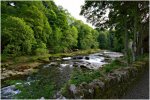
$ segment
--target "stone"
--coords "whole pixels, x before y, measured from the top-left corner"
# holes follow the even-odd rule
[[[116,77],[109,74],[108,74],[106,79],[105,82],[105,88],[109,88],[117,83],[117,78]]]
[[[10,64],[1,64],[1,68],[7,68],[9,65]]]
[[[41,97],[40,100],[45,100],[45,98],[43,97]]]
[[[87,56],[84,58],[87,60],[91,59]]]
[[[75,67],[79,67],[79,63],[77,62],[76,62],[72,65]]]
[[[80,85],[80,87],[85,88],[89,87],[86,85],[89,85],[85,82],[82,82]]]
[[[105,84],[103,83],[105,82],[100,81],[102,80],[96,79],[94,80],[93,80],[92,84],[93,82],[95,86],[96,85],[103,89],[104,89]]]
[[[24,73],[22,72],[17,72],[18,75],[24,75]]]
[[[64,57],[66,58],[62,58],[62,60],[71,60],[71,57]]]
[[[52,62],[48,65],[55,66],[59,65],[58,64],[57,62]]]
[[[69,88],[70,91],[74,94],[77,92],[76,87],[74,84],[71,84]]]
[[[6,71],[6,68],[2,68],[2,72]]]
[[[83,64],[79,66],[81,67],[79,68],[88,68]]]
[[[61,58],[56,58],[56,61],[61,61]]]

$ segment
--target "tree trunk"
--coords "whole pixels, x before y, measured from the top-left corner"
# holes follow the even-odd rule
[[[125,54],[127,65],[128,67],[129,63],[128,50],[128,38],[127,25],[127,20],[125,16],[124,21],[124,28],[125,32],[124,30],[125,34]]]
[[[137,17],[138,17],[137,10],[137,6],[139,6],[135,4],[134,15],[134,31],[133,44],[133,55],[132,60],[135,61],[137,54],[137,50],[138,42],[137,35],[138,37],[137,32],[137,20],[138,22]]]

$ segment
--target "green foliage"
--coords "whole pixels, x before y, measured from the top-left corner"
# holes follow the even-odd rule
[[[122,51],[124,52],[126,57],[126,61],[129,62],[131,58],[130,57],[128,51],[130,48],[128,47],[129,41],[131,38],[133,40],[133,44],[136,49],[137,50],[132,53],[132,61],[138,56],[136,55],[141,55],[143,51],[141,50],[145,47],[145,51],[148,52],[148,38],[144,37],[143,38],[144,34],[148,36],[149,31],[148,33],[149,26],[148,21],[149,23],[149,2],[147,1],[140,2],[138,1],[134,2],[132,1],[128,2],[124,1],[119,1],[115,2],[111,1],[97,1],[99,2],[93,1],[85,1],[85,4],[82,6],[80,14],[85,16],[88,19],[86,20],[90,22],[93,24],[98,28],[103,29],[115,30],[115,35],[115,36],[111,34],[114,34],[112,31],[109,35],[108,41],[110,41],[109,44],[108,49],[118,51]],[[105,18],[104,15],[105,17],[107,12],[108,14],[108,18]],[[147,16],[147,18],[145,17],[142,16]],[[143,40],[145,40],[145,44],[144,42]],[[144,45],[147,44],[146,46]]]
[[[8,56],[5,54],[1,54],[1,62],[6,62],[8,60]]]
[[[35,50],[35,54],[39,56],[40,55],[44,55],[48,54],[48,50],[43,48],[38,48]]]
[[[98,35],[97,31],[92,29],[92,28],[85,24],[81,21],[77,21],[79,20],[75,21],[73,21],[75,22],[71,24],[73,25],[77,28],[78,32],[78,48],[80,49],[84,49],[97,48],[98,46],[98,44],[97,39]]]
[[[77,85],[82,83],[83,82],[87,82],[88,83],[95,79],[100,77],[101,76],[101,72],[99,70],[87,71],[88,70],[84,71],[77,69],[75,69],[71,77],[70,82],[72,84],[73,84]]]
[[[20,2],[18,1],[14,1],[11,2],[7,1],[3,1],[2,4],[2,53],[5,53],[5,55],[19,56],[24,55],[38,55],[47,54],[49,50],[52,53],[66,52],[71,51],[75,49],[85,49],[98,48],[98,44],[97,40],[98,36],[98,32],[82,22],[83,21],[78,21],[71,16],[68,12],[68,11],[64,9],[60,6],[57,7],[53,1],[29,1],[31,2],[25,1]],[[11,5],[12,2],[14,3],[14,6]]]
[[[7,18],[3,18],[3,15],[2,18],[2,24],[3,22],[2,29],[2,43],[3,53],[8,54],[12,54],[16,55],[20,53],[23,54],[27,54],[31,53],[32,49],[31,51],[33,45],[35,42],[35,40],[33,34],[33,30],[27,25],[26,24],[23,19],[21,19],[17,17],[8,16]]]
[[[21,90],[21,93],[20,93],[14,96],[16,97],[13,98],[21,99],[25,98],[30,99],[38,99],[42,97],[47,98],[51,98],[52,94],[53,96],[54,90],[54,84],[50,83],[52,84],[42,84],[45,82],[39,81],[34,81],[36,82],[25,83],[21,83],[24,85],[16,85],[17,89]],[[39,90],[40,88],[40,92]]]
[[[48,50],[47,49],[46,44],[41,41],[38,41],[38,44],[34,44],[34,48],[33,46],[34,50],[34,52],[33,53],[38,56],[43,55],[44,55],[48,54]]]
[[[13,85],[17,83],[22,83],[24,81],[20,80],[6,80],[6,84],[9,85]]]
[[[69,49],[73,49],[72,48],[77,46],[77,43],[78,31],[76,28],[76,26],[75,28],[74,26],[70,28],[64,32],[62,39],[63,45]]]
[[[126,65],[122,64],[119,60],[115,60],[113,61],[109,64],[108,64],[103,67],[104,68],[104,72],[109,73],[107,72],[111,72],[114,68],[115,69],[125,66]]]
[[[102,33],[99,34],[99,39],[98,37],[99,44],[99,48],[104,49],[108,48],[107,45],[107,34],[106,34],[102,32]]]

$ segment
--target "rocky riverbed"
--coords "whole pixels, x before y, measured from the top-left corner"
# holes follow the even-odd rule
[[[16,75],[28,75],[24,82],[25,83],[17,83],[1,88],[1,92],[3,100],[4,99],[9,99],[14,97],[14,95],[21,93],[21,90],[17,89],[15,86],[19,84],[25,84],[30,83],[28,84],[32,86],[32,83],[35,83],[37,80],[42,82],[42,84],[41,86],[37,86],[41,88],[38,89],[42,89],[43,85],[50,84],[54,84],[54,89],[55,94],[59,93],[61,87],[69,80],[71,73],[74,68],[74,67],[79,68],[85,68],[91,70],[96,70],[102,67],[103,67],[103,65],[110,63],[112,60],[117,59],[123,56],[123,54],[115,52],[106,51],[102,51],[102,52],[86,55],[81,56],[65,57],[58,61],[59,60],[51,62],[48,64],[43,65],[39,70],[36,70],[38,68],[26,69],[22,71],[23,72],[12,70],[6,70],[2,68],[2,75],[1,79],[7,78],[7,77],[12,77]],[[31,71],[32,73],[34,69],[37,72],[33,75],[30,75]],[[57,98],[57,95],[49,97],[50,98]],[[45,97],[43,96],[41,95],[41,97]],[[30,90],[33,92],[35,92],[31,90],[33,89]],[[10,78],[10,79],[8,78],[10,80],[12,79]],[[14,78],[13,80],[15,80]],[[44,78],[44,82],[43,80]],[[40,99],[40,96],[39,97]]]

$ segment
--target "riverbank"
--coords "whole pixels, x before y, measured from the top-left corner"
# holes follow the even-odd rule
[[[146,70],[149,70],[149,56],[144,56],[142,57],[127,67],[127,66],[115,68],[113,70],[106,72],[106,68],[99,70],[99,74],[96,70],[96,72],[90,72],[90,75],[87,75],[86,72],[83,76],[82,74],[84,73],[79,73],[74,76],[70,80],[62,89],[62,93],[66,98],[83,99],[118,99],[122,97],[123,95],[128,94],[127,92],[128,89],[132,88],[133,84],[137,83],[137,79],[138,81],[140,76],[141,77]],[[130,97],[132,96],[127,96],[128,99],[132,99]],[[89,82],[89,77],[92,77],[92,80],[91,78]],[[147,94],[149,93],[144,93],[147,91],[143,92],[143,93]],[[139,97],[138,99],[142,98],[143,97]],[[138,95],[142,95],[142,93],[141,94]],[[147,97],[145,98],[144,96],[145,100]],[[146,87],[148,87],[147,85]],[[79,76],[81,77],[78,77]]]
[[[1,71],[1,79],[2,81],[6,79],[10,79],[8,78],[13,77],[27,75],[37,72],[40,66],[41,65],[49,63],[50,61],[57,60],[61,60],[62,57],[65,57],[79,55],[84,55],[98,52],[101,50],[99,49],[91,49],[87,50],[79,50],[74,52],[66,53],[49,54],[45,55],[35,56],[22,56],[13,58],[9,57],[5,57],[4,59],[2,55]]]

